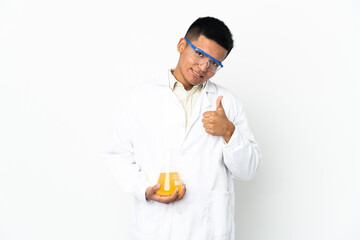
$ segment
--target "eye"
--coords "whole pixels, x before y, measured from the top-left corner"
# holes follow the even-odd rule
[[[211,59],[210,64],[217,68],[218,66],[219,68],[219,64],[216,62],[212,60]]]
[[[200,57],[203,57],[204,55],[204,54],[198,51],[195,51],[195,54]]]

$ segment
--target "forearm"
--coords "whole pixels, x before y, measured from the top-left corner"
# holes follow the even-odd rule
[[[145,201],[145,193],[146,189],[150,184],[145,173],[139,164],[135,159],[134,149],[132,139],[132,120],[130,116],[129,111],[126,107],[126,104],[120,104],[118,108],[114,129],[113,136],[107,148],[103,153],[103,159],[107,166],[110,174],[116,183],[125,191],[130,193],[139,199]]]
[[[103,155],[103,159],[108,169],[109,173],[117,185],[123,190],[131,194],[141,200],[145,201],[145,190],[150,184],[145,173],[141,169],[138,164],[133,161],[133,156],[129,155],[127,156],[112,151],[110,152],[105,152]]]
[[[257,171],[261,157],[261,153],[259,148],[252,136],[246,137],[240,132],[239,128],[236,128],[233,133],[231,138],[227,145],[225,143],[223,150],[224,163],[232,174],[234,178],[245,180],[249,180],[254,176]]]

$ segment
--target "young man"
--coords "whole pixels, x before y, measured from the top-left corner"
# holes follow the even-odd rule
[[[184,38],[180,39],[177,48],[180,55],[176,68],[170,70],[163,76],[139,86],[127,94],[120,103],[117,116],[114,136],[111,147],[106,154],[106,161],[114,178],[123,189],[133,194],[135,203],[132,225],[132,238],[142,240],[176,240],[235,239],[234,216],[234,195],[233,178],[247,180],[253,177],[257,170],[261,153],[249,127],[240,101],[229,91],[209,80],[223,67],[222,63],[233,47],[232,34],[226,25],[216,18],[204,17],[196,20],[190,27]],[[171,148],[177,151],[176,164],[177,170],[183,183],[180,195],[177,189],[171,196],[161,196],[156,193],[161,187],[157,182],[163,162],[165,150]]]

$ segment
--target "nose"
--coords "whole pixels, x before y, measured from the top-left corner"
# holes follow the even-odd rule
[[[202,72],[206,72],[208,67],[209,62],[205,62],[197,65],[199,66],[199,67]]]

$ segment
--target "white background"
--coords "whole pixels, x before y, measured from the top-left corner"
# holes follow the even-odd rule
[[[263,157],[259,173],[251,182],[236,182],[236,217],[237,239],[242,240],[360,240],[360,176],[359,172],[360,100],[360,3],[356,0],[326,0],[186,1],[131,1],[125,2],[108,0],[98,1],[72,0],[57,1],[35,0],[0,0],[0,240],[69,240],[128,239],[131,198],[114,184],[99,156],[110,138],[118,100],[130,87],[176,65],[178,56],[175,45],[198,16],[214,16],[223,20],[233,32],[236,46],[224,63],[224,67],[213,80],[235,92],[243,100],[250,125],[262,150]]]

